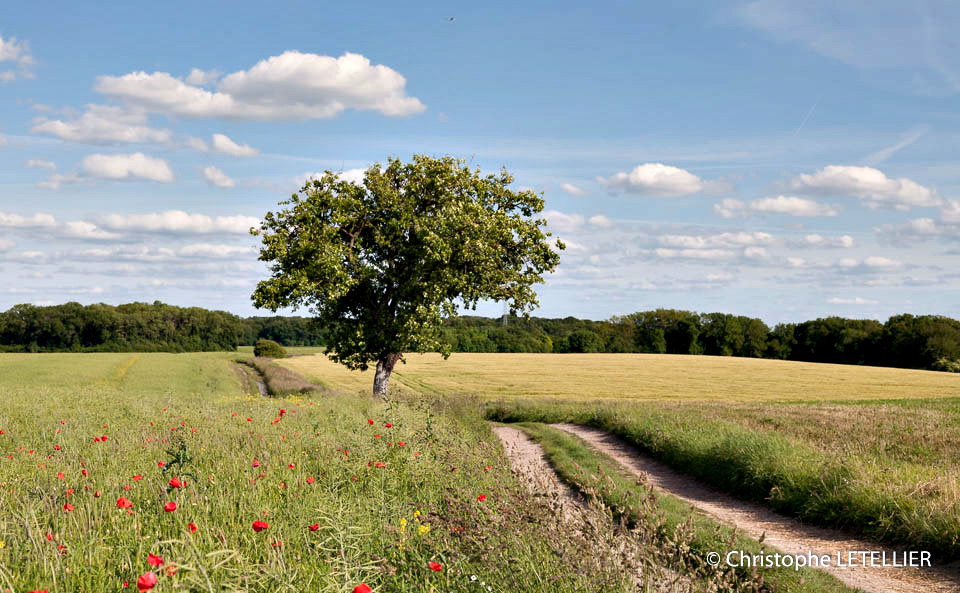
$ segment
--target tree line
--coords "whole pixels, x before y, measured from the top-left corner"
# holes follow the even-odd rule
[[[103,304],[84,305],[74,303],[52,306],[17,305],[0,314],[0,352],[182,352],[234,350],[240,345],[252,345],[261,337],[292,346],[322,346],[320,332],[311,326],[311,320],[300,317],[258,317],[244,318],[222,311],[213,311],[197,307],[182,308],[158,302],[150,303],[133,303],[114,306]]]
[[[943,316],[902,314],[880,321],[831,317],[796,323],[777,324],[771,328],[760,319],[723,313],[700,313],[670,309],[657,309],[595,321],[567,317],[560,319],[508,316],[499,319],[471,316],[447,318],[443,324],[442,336],[453,352],[634,353],[700,354],[953,371],[960,371],[960,321]],[[311,318],[284,316],[243,318],[229,313],[195,307],[183,308],[156,302],[118,305],[69,303],[55,306],[17,305],[0,314],[0,351],[35,352],[150,351],[176,352],[234,350],[241,345],[252,345],[259,339],[272,340],[286,346],[324,346],[324,330]]]

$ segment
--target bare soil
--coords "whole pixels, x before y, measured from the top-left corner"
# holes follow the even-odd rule
[[[756,539],[760,539],[785,554],[826,554],[832,557],[831,566],[825,570],[847,585],[861,589],[869,593],[960,593],[960,570],[956,563],[947,567],[919,568],[863,567],[840,568],[835,567],[838,551],[845,560],[849,551],[886,551],[888,559],[895,550],[875,543],[860,540],[835,530],[805,525],[794,519],[779,515],[760,505],[737,500],[712,487],[672,469],[642,453],[626,442],[601,430],[572,424],[555,424],[551,426],[578,436],[598,450],[610,456],[638,477],[642,476],[656,489],[684,500],[700,511],[723,523],[731,526]],[[716,550],[724,557],[726,551]]]

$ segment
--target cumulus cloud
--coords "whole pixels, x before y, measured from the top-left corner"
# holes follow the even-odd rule
[[[212,142],[213,150],[220,153],[241,157],[250,157],[260,155],[259,150],[253,148],[248,145],[241,145],[236,143],[224,134],[212,134]]]
[[[833,297],[826,302],[829,304],[861,305],[867,305],[878,304],[878,301],[863,298],[858,296],[858,297],[849,298]]]
[[[754,213],[781,214],[798,217],[836,216],[838,212],[834,207],[811,200],[797,197],[780,195],[780,196],[756,199],[748,203],[732,198],[725,199],[713,206],[714,211],[723,218],[733,218]]]
[[[544,219],[546,219],[551,230],[559,232],[572,232],[582,227],[586,221],[585,217],[579,214],[569,214],[554,210],[547,210],[543,212]]]
[[[118,231],[145,232],[180,234],[248,234],[250,228],[261,224],[257,217],[243,216],[212,216],[176,210],[155,213],[127,215],[113,214],[102,217],[98,222],[105,228]]]
[[[151,157],[139,152],[131,154],[93,154],[86,157],[82,162],[81,167],[87,175],[101,179],[118,180],[129,180],[142,179],[166,183],[174,181],[174,176],[166,161],[160,158]]]
[[[774,237],[768,233],[758,232],[751,233],[743,232],[728,232],[712,235],[682,235],[666,234],[661,236],[657,239],[660,244],[669,247],[675,247],[693,249],[702,249],[718,247],[734,248],[738,247],[768,245],[774,241]]]
[[[809,234],[804,236],[802,240],[798,242],[799,246],[809,247],[838,248],[850,248],[854,246],[854,239],[849,235],[844,235],[832,238],[828,238],[818,234]]]
[[[84,181],[84,178],[75,174],[64,174],[52,173],[46,180],[37,182],[35,186],[42,189],[59,190],[62,185],[69,184],[80,183]]]
[[[765,260],[769,257],[765,248],[761,247],[746,247],[743,252],[744,257],[748,259],[759,260]]]
[[[775,197],[767,197],[751,201],[749,205],[750,210],[763,213],[770,213],[785,214],[790,216],[801,217],[836,216],[838,212],[831,206],[818,203],[812,200],[789,196],[780,195]]]
[[[4,252],[10,250],[15,246],[14,242],[8,239],[0,237],[0,252]]]
[[[288,51],[259,62],[249,69],[232,73],[219,80],[215,90],[207,90],[196,85],[211,82],[192,71],[186,82],[165,72],[135,72],[120,76],[100,76],[95,90],[112,98],[148,111],[183,117],[275,121],[333,118],[346,110],[375,111],[387,116],[407,116],[423,112],[427,107],[416,98],[406,95],[404,77],[387,66],[371,64],[369,59],[360,54],[346,53],[339,58],[295,51]]]
[[[209,152],[209,146],[203,139],[196,137],[189,137],[183,142],[186,146],[200,152]]]
[[[198,243],[194,244],[186,245],[177,250],[177,255],[184,257],[192,257],[214,259],[228,259],[254,255],[256,251],[254,247],[204,243]]]
[[[103,230],[92,223],[84,221],[73,221],[67,222],[63,225],[63,234],[68,237],[86,239],[105,240],[118,239],[121,235]]]
[[[736,255],[735,251],[723,249],[675,249],[659,248],[654,250],[654,253],[657,257],[669,259],[686,259],[709,260],[719,260],[732,259]]]
[[[908,178],[891,179],[879,170],[871,167],[847,166],[830,165],[812,174],[802,174],[794,178],[790,184],[795,191],[803,193],[812,193],[824,195],[850,195],[858,198],[869,207],[891,206],[901,210],[907,210],[914,206],[939,206],[943,201],[934,190],[923,186]]]
[[[698,193],[705,188],[705,182],[695,175],[683,169],[659,163],[646,163],[636,167],[630,172],[619,172],[607,178],[601,177],[596,178],[600,184],[639,194],[662,196],[680,196]]]
[[[222,188],[232,188],[236,186],[236,182],[216,167],[212,166],[208,166],[203,169],[203,176],[212,185]]]
[[[904,266],[903,262],[885,257],[881,256],[870,256],[860,261],[853,258],[843,258],[837,261],[834,265],[841,270],[849,272],[856,272],[873,273],[897,270]]]
[[[590,217],[587,222],[591,225],[595,227],[602,228],[609,228],[615,225],[610,219],[603,215],[595,215]]]
[[[57,223],[55,218],[51,215],[46,213],[37,213],[28,218],[17,214],[8,214],[0,211],[0,227],[21,228],[51,228],[56,227]]]
[[[134,143],[168,143],[172,135],[171,130],[150,128],[147,124],[147,116],[142,112],[129,110],[122,107],[90,104],[81,116],[70,121],[57,120],[41,117],[34,120],[33,132],[49,134],[68,141],[93,144]]]
[[[582,189],[572,184],[568,183],[563,183],[559,186],[561,190],[571,195],[578,196],[583,196],[586,192]]]
[[[16,65],[16,69],[0,71],[0,82],[9,82],[21,78],[33,78],[32,67],[35,62],[27,42],[18,41],[14,38],[5,39],[0,35],[0,62],[10,62]]]
[[[210,85],[218,79],[221,73],[215,70],[205,71],[194,67],[185,79],[185,83],[196,86],[203,86]]]

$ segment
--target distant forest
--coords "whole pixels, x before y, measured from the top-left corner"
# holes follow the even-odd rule
[[[831,317],[770,327],[760,319],[721,313],[698,313],[667,308],[610,318],[605,321],[511,317],[495,319],[469,316],[448,319],[442,330],[454,352],[656,353],[717,355],[953,371],[960,372],[960,321],[942,316],[895,315],[885,322]],[[178,352],[232,350],[265,337],[286,346],[323,346],[323,330],[308,318],[279,316],[242,318],[226,312],[193,307],[183,308],[156,302],[113,306],[102,304],[84,306],[76,303],[44,307],[20,304],[0,314],[0,352],[95,352],[99,351]]]

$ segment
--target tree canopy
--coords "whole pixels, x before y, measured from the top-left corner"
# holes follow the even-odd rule
[[[386,397],[390,374],[405,352],[441,351],[447,356],[451,347],[443,341],[442,322],[462,308],[474,309],[480,300],[506,301],[512,313],[527,313],[538,305],[533,286],[557,266],[563,245],[541,229],[547,221],[536,217],[543,209],[543,199],[532,191],[511,191],[512,176],[503,168],[499,174],[482,175],[479,169],[471,170],[462,159],[416,155],[409,164],[390,157],[385,168],[378,163],[366,170],[362,184],[347,181],[328,170],[321,178],[309,180],[299,192],[280,204],[284,210],[267,213],[260,226],[250,232],[262,237],[260,260],[270,263],[271,277],[259,283],[252,296],[255,305],[276,311],[280,307],[307,307],[324,329],[330,358],[352,369],[364,370],[376,362],[374,393]]]

